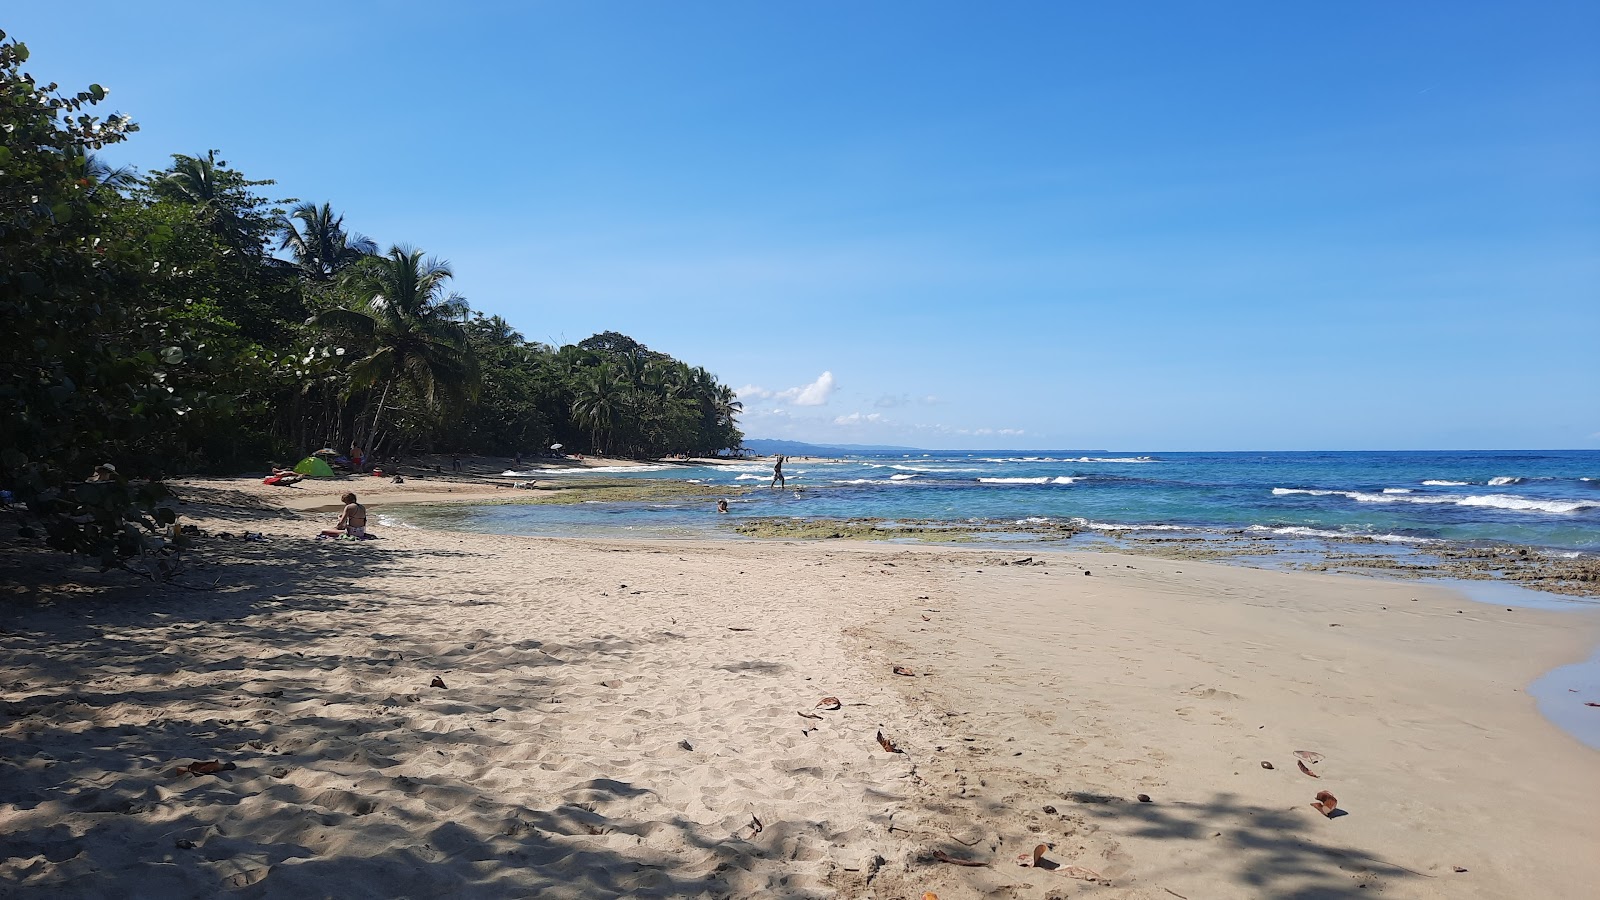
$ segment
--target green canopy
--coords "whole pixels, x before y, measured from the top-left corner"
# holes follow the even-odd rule
[[[294,471],[305,476],[316,478],[330,478],[337,477],[335,473],[324,460],[315,456],[308,456],[302,460],[294,467]]]

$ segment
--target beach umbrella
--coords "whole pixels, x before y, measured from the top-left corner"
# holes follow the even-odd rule
[[[550,449],[554,450],[558,450],[562,448],[564,444],[556,443],[551,445]]]

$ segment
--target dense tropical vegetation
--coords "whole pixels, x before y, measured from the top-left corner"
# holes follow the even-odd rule
[[[449,288],[450,266],[402,243],[387,248],[349,229],[331,204],[267,198],[273,180],[248,178],[216,154],[174,155],[170,167],[143,175],[109,167],[95,153],[138,130],[126,116],[90,114],[107,94],[98,84],[70,95],[23,72],[27,46],[0,34],[0,330],[0,497],[24,510],[53,546],[114,560],[138,552],[156,525],[156,489],[139,476],[262,467],[269,459],[294,460],[315,448],[362,446],[370,458],[392,459],[417,451],[531,453],[559,443],[571,451],[636,456],[714,453],[740,445],[737,399],[714,376],[612,331],[560,349],[526,340],[500,317],[477,312]],[[83,485],[95,464],[115,460],[118,479]]]

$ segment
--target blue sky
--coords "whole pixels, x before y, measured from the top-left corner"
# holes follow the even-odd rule
[[[1600,3],[617,3],[303,4],[84,3],[69,16],[38,3],[7,11],[3,27],[32,48],[31,72],[70,87],[98,81],[143,130],[110,158],[148,168],[213,147],[253,178],[277,178],[281,195],[332,203],[379,243],[410,242],[453,262],[459,288],[477,308],[503,315],[530,338],[559,343],[617,329],[745,387],[749,436],[952,448],[1261,449],[1598,447],[1600,430]]]

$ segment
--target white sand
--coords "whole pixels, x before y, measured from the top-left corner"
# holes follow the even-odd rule
[[[996,553],[837,544],[634,544],[499,538],[391,528],[369,543],[309,541],[320,518],[209,506],[206,527],[266,531],[270,544],[205,541],[185,582],[217,590],[151,589],[15,551],[2,555],[6,602],[0,605],[0,894],[67,896],[869,896],[1324,897],[1585,897],[1600,874],[1592,802],[1600,796],[1600,757],[1544,722],[1521,689],[1544,669],[1584,657],[1600,633],[1593,615],[1490,608],[1411,585],[1096,554],[1050,555],[1046,566],[1000,566]],[[1055,844],[1046,860],[1093,869],[1101,883],[1013,862],[1040,841]],[[1319,788],[1334,792],[1349,815],[1329,821],[1306,805]],[[216,758],[238,768],[209,776],[173,775],[177,765]],[[1322,752],[1316,780],[1295,770],[1294,749]],[[934,860],[934,850],[994,865],[966,869]],[[823,695],[840,697],[842,710],[811,713]],[[880,730],[907,753],[886,753],[874,738]]]

